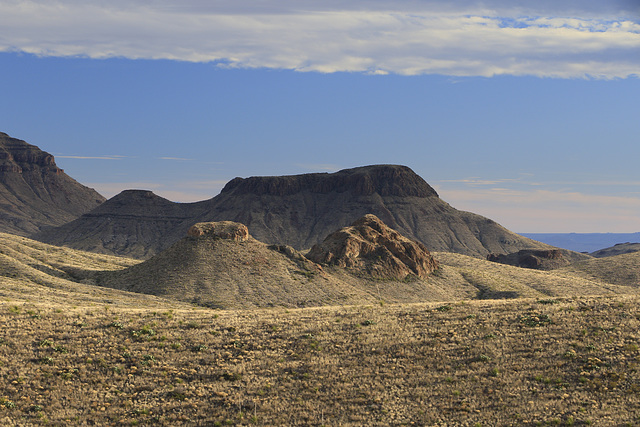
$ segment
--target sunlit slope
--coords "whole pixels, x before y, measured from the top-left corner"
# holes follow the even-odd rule
[[[600,295],[634,293],[635,289],[617,284],[608,283],[595,277],[591,279],[567,269],[560,270],[544,271],[515,267],[491,262],[455,253],[438,252],[433,255],[444,267],[443,269],[453,276],[450,280],[459,280],[457,276],[476,288],[478,292],[476,298],[487,299],[556,296]]]
[[[598,280],[623,286],[636,288],[640,287],[640,252],[634,252],[603,258],[597,258],[576,263],[562,269],[562,272],[593,280]]]
[[[174,302],[147,295],[138,294],[94,286],[91,276],[97,271],[121,269],[139,262],[131,259],[102,255],[53,246],[10,234],[0,233],[0,298],[5,301],[22,302],[28,301],[42,303],[78,305],[97,304],[114,304],[119,306],[144,307],[172,305]],[[184,306],[177,302],[175,306]]]

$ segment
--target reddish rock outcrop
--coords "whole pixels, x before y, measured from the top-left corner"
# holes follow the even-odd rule
[[[413,275],[424,278],[438,268],[438,263],[421,243],[406,238],[387,226],[376,216],[368,214],[354,222],[352,226],[343,228],[329,235],[321,244],[313,246],[307,256],[311,261],[321,264],[333,265],[349,269],[357,274],[364,274],[381,279],[392,279],[401,280],[408,276]]]
[[[198,223],[190,227],[187,234],[194,237],[207,236],[241,242],[247,241],[250,237],[247,227],[244,225],[239,223],[228,221],[222,221],[218,222],[214,222]]]

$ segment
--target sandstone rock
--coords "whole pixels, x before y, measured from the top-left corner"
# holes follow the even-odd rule
[[[214,222],[198,223],[190,227],[187,234],[194,237],[208,236],[240,242],[247,241],[250,237],[247,227],[243,224],[229,221],[221,221],[219,222]]]
[[[401,280],[410,275],[414,275],[424,279],[439,266],[429,252],[421,243],[407,239],[394,230],[388,227],[376,216],[368,214],[354,222],[352,226],[343,228],[331,234],[319,245],[315,245],[307,255],[310,260],[320,264],[326,264],[346,268],[360,274],[364,273],[376,278]]]
[[[522,250],[514,253],[506,254],[491,254],[487,255],[487,260],[493,262],[525,268],[544,270],[550,270],[569,265],[569,261],[565,259],[561,251],[557,249],[551,249],[547,250]]]

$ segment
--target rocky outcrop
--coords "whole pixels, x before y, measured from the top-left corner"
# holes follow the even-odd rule
[[[543,270],[550,270],[555,269],[569,265],[570,263],[563,255],[562,251],[557,249],[550,249],[548,250],[523,250],[509,254],[489,254],[486,259],[489,261],[525,268]]]
[[[380,279],[389,279],[402,280],[411,274],[424,279],[437,268],[438,264],[422,244],[408,239],[388,227],[377,217],[369,214],[355,221],[352,226],[343,228],[331,234],[320,244],[313,247],[307,255],[310,260],[320,264],[326,264],[346,268],[359,275],[367,275]]]
[[[52,155],[41,150],[35,146],[0,132],[0,231],[21,235],[28,235],[44,228],[62,225],[95,208],[106,200],[94,190],[78,183],[58,168]]]
[[[247,228],[245,225],[229,221],[198,223],[189,228],[187,233],[189,236],[198,237],[204,236],[232,240],[238,242],[247,241],[250,236]]]

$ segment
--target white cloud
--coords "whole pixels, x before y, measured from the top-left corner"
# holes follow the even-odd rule
[[[127,156],[74,156],[56,155],[55,158],[58,159],[62,158],[67,159],[71,159],[92,160],[121,160]]]
[[[158,158],[161,160],[165,160],[182,161],[192,161],[193,159],[184,158],[174,157],[162,157]]]
[[[609,2],[604,6],[592,1],[536,2],[535,9],[521,1],[454,2],[432,1],[354,1],[346,8],[336,1],[212,2],[192,0],[181,2],[112,1],[108,2],[68,0],[50,1],[5,1],[0,4],[0,51],[17,51],[50,56],[85,56],[93,58],[122,57],[220,63],[230,67],[260,67],[325,72],[348,71],[376,74],[395,73],[409,75],[434,73],[458,76],[499,74],[568,77],[621,78],[640,75],[640,25],[633,13],[638,9],[630,2]]]

